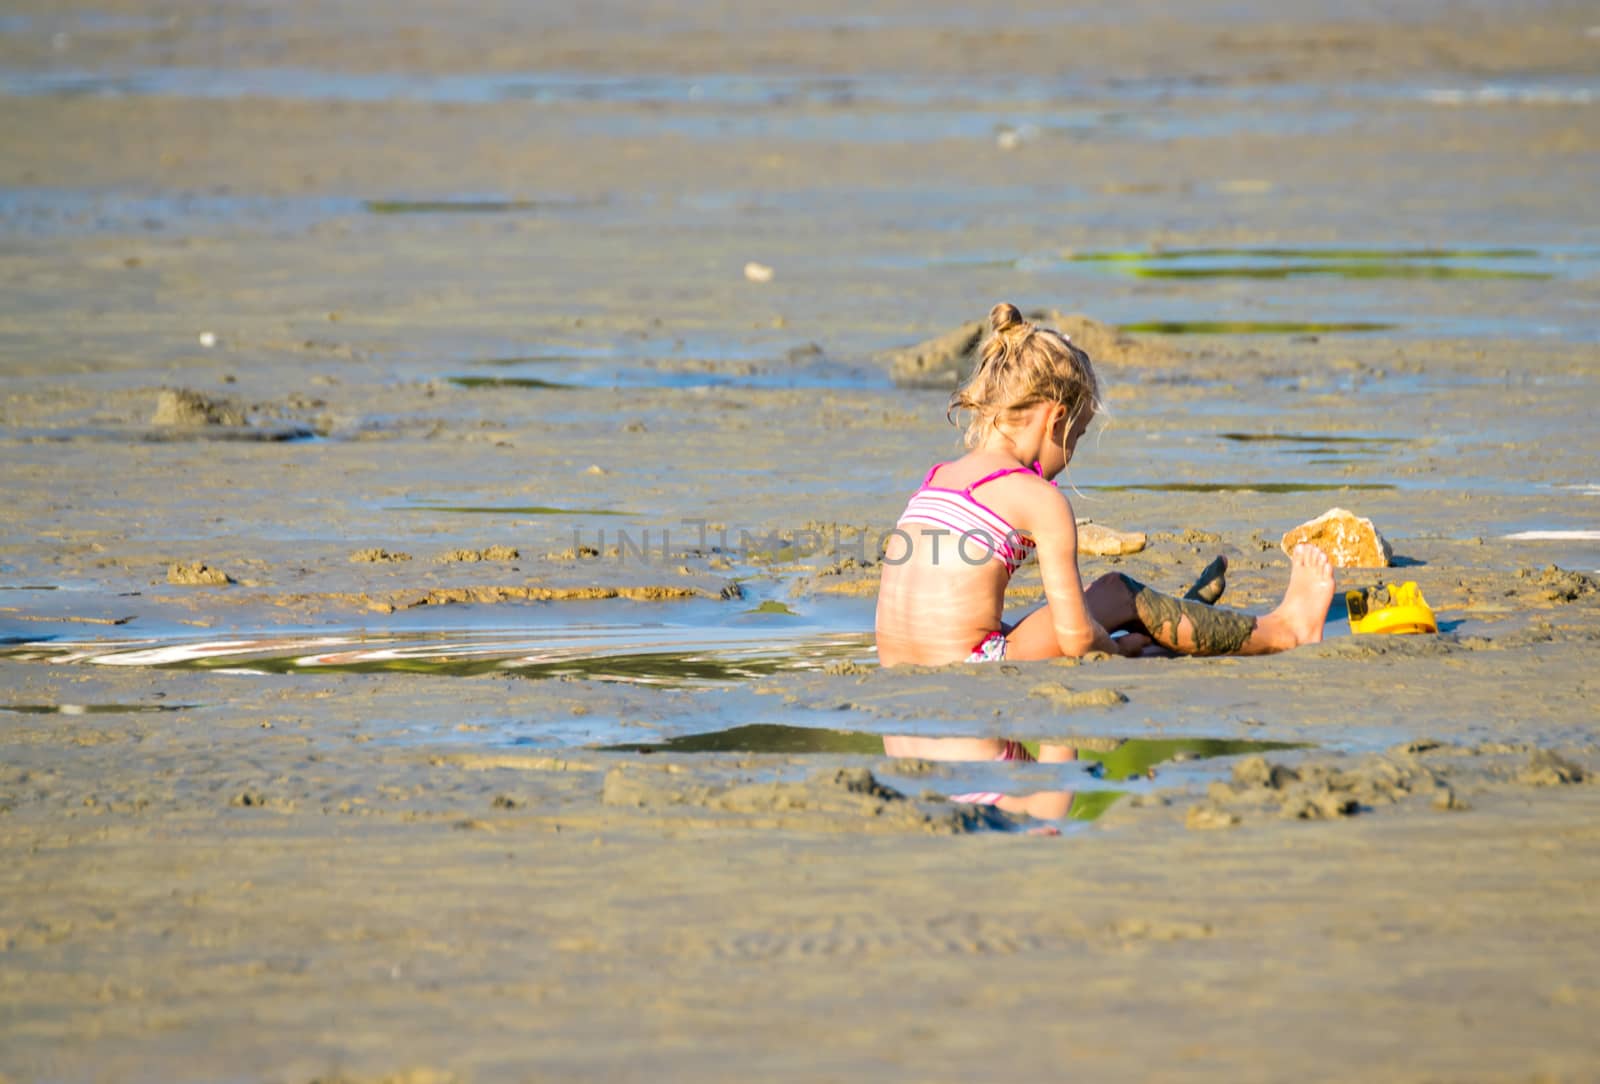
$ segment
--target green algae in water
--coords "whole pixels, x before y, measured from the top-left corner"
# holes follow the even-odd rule
[[[448,382],[457,386],[470,389],[499,388],[544,389],[570,389],[576,385],[527,377],[498,377],[455,376],[447,378]]]
[[[1317,276],[1361,280],[1464,280],[1485,279],[1541,281],[1555,277],[1551,271],[1493,265],[1507,261],[1547,261],[1550,255],[1538,249],[1512,248],[1459,249],[1431,248],[1392,249],[1264,247],[1260,248],[1199,248],[1141,252],[1121,251],[1074,254],[1067,257],[1071,262],[1102,265],[1110,270],[1135,277],[1155,279],[1189,279],[1236,278],[1270,280]]]
[[[374,674],[397,672],[453,677],[512,675],[527,678],[563,678],[670,686],[727,683],[765,677],[796,668],[792,659],[779,655],[742,657],[734,654],[723,658],[705,650],[583,656],[536,662],[491,657],[383,658],[337,663],[307,662],[296,656],[261,658],[203,658],[162,665],[161,669],[246,670],[272,674],[300,674],[328,672]]]
[[[297,638],[151,645],[107,644],[93,659],[167,670],[223,671],[260,674],[407,673],[447,677],[511,676],[532,679],[569,678],[671,687],[737,683],[780,673],[813,670],[833,662],[863,660],[871,651],[871,634],[843,633],[798,637],[749,630],[698,637],[692,630],[649,625],[540,630],[529,636],[444,639],[411,636],[307,641]],[[21,650],[0,650],[0,657],[49,660],[55,649],[41,645]],[[68,661],[83,661],[80,645],[71,645]]]
[[[1364,333],[1392,330],[1400,325],[1390,323],[1363,321],[1335,322],[1242,321],[1149,321],[1122,325],[1122,330],[1134,333],[1171,335],[1274,335]]]
[[[1254,442],[1300,444],[1323,446],[1328,445],[1385,445],[1411,442],[1411,438],[1384,436],[1350,436],[1326,434],[1280,434],[1240,432],[1219,433],[1222,439],[1235,442],[1248,443]]]
[[[765,600],[758,605],[745,611],[746,614],[774,614],[790,616],[800,616],[797,612],[783,602],[775,600]]]
[[[650,753],[847,754],[884,756],[884,735],[879,733],[771,724],[749,724],[718,731],[687,735],[653,743],[626,743],[599,747],[604,751]],[[1106,751],[1077,747],[1079,763],[1099,763],[1101,777],[1115,782],[1145,776],[1153,766],[1176,758],[1201,759],[1247,755],[1310,747],[1303,743],[1208,739],[1129,739]],[[1041,743],[1035,739],[1019,742],[1037,760]],[[1071,747],[1071,738],[1049,743]]]
[[[1403,249],[1244,247],[1193,248],[1144,251],[1108,251],[1071,254],[1068,258],[1076,262],[1118,262],[1135,263],[1200,259],[1227,259],[1250,258],[1285,260],[1330,260],[1360,262],[1379,262],[1421,260],[1524,260],[1541,258],[1544,254],[1540,250],[1528,248],[1494,248],[1472,249],[1421,248]]]
[[[381,215],[432,214],[491,214],[525,212],[537,209],[539,204],[528,200],[370,200],[365,202],[364,207],[370,213]]]
[[[1078,749],[1079,761],[1094,761],[1100,764],[1103,778],[1114,781],[1122,781],[1147,775],[1153,767],[1181,756],[1187,759],[1205,759],[1258,754],[1311,747],[1308,743],[1297,743],[1212,739],[1131,739],[1108,751]],[[1037,743],[1024,743],[1032,755],[1037,755]]]
[[[1232,482],[1228,483],[1163,483],[1108,485],[1086,485],[1079,488],[1111,492],[1227,493],[1252,492],[1272,494],[1287,494],[1348,491],[1387,491],[1396,489],[1396,485],[1384,483],[1264,483]]]
[[[1139,278],[1189,280],[1235,278],[1274,280],[1313,276],[1363,280],[1371,279],[1428,280],[1520,280],[1543,281],[1553,277],[1552,273],[1519,270],[1428,264],[1299,263],[1265,267],[1249,265],[1206,267],[1129,267],[1128,273]]]
[[[605,752],[703,754],[851,755],[884,756],[884,735],[868,732],[790,726],[779,724],[749,724],[720,731],[684,736],[655,743],[628,743],[600,747]],[[1100,779],[1117,782],[1146,777],[1156,765],[1180,758],[1194,760],[1255,754],[1310,747],[1302,743],[1200,739],[1130,739],[1107,751],[1077,747],[1078,764],[1097,765]],[[1074,791],[1067,820],[1092,821],[1125,796],[1125,791],[1107,788],[1069,788]],[[1041,742],[1022,741],[1030,756],[1038,760]],[[1054,744],[1071,746],[1070,738]]]

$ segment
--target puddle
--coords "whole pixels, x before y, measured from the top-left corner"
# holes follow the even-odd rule
[[[619,388],[863,389],[893,386],[883,370],[832,361],[817,346],[791,348],[779,357],[762,357],[726,349],[700,351],[706,344],[695,344],[695,354],[678,349],[660,351],[664,356],[649,356],[659,344],[642,343],[628,351],[609,349],[488,359],[467,364],[507,369],[522,367],[559,370],[559,380],[544,376],[504,375],[452,375],[445,379],[463,388],[511,388],[534,389],[588,388],[608,389]]]
[[[569,389],[578,385],[525,377],[480,377],[465,376],[447,378],[448,382],[457,386],[470,389],[499,388],[540,389]]]
[[[1069,74],[1043,77],[1010,74],[951,80],[931,76],[729,73],[606,75],[552,72],[481,72],[438,74],[338,71],[283,66],[266,68],[158,66],[110,73],[56,68],[0,73],[0,92],[8,96],[169,96],[216,99],[267,98],[302,101],[374,102],[395,100],[466,104],[512,101],[555,106],[606,105],[748,109],[781,106],[797,109],[887,107],[927,111],[959,105],[1022,106],[1098,100],[1107,111],[1186,105],[1211,115],[1230,105],[1257,119],[1263,107],[1317,115],[1350,98],[1440,106],[1485,105],[1584,105],[1598,96],[1593,80],[1553,77],[1506,80],[1466,87],[1439,87],[1416,82],[1364,82],[1357,86],[1331,87],[1287,82],[1238,84],[1165,77],[1119,79],[1110,84]]]
[[[770,599],[762,602],[757,606],[744,611],[747,614],[773,614],[791,616],[800,616],[794,609],[782,602]]]
[[[125,233],[157,233],[175,228],[190,233],[273,227],[302,228],[318,222],[353,214],[360,209],[360,201],[336,195],[279,197],[201,192],[158,192],[60,188],[14,187],[0,190],[0,223],[8,234],[49,235],[98,231]]]
[[[188,443],[302,443],[324,439],[314,430],[304,426],[207,426],[147,428],[134,426],[118,427],[71,426],[59,428],[0,428],[0,439],[34,443],[96,442],[119,443],[133,442],[163,444]]]
[[[1411,443],[1410,438],[1384,436],[1362,437],[1327,434],[1289,434],[1234,432],[1219,433],[1222,439],[1234,442],[1247,443],[1255,442],[1306,445],[1390,445],[1398,443]]]
[[[1520,541],[1600,541],[1600,530],[1529,530],[1506,535],[1504,539]]]
[[[898,736],[879,733],[772,724],[750,724],[717,731],[686,735],[653,743],[623,743],[598,747],[604,751],[648,753],[740,753],[800,755],[811,754],[857,754],[956,762],[1087,763],[1096,776],[1112,782],[1147,776],[1150,769],[1163,762],[1255,754],[1309,747],[1302,743],[1193,738],[1161,739],[1096,739],[1087,745],[1024,739]]]
[[[451,635],[428,633],[366,636],[261,637],[189,641],[60,642],[36,643],[0,652],[0,657],[57,664],[81,663],[261,675],[407,672],[453,677],[495,675],[534,678],[565,678],[677,687],[730,684],[789,671],[805,671],[848,660],[875,663],[870,633],[777,632],[772,626],[712,629],[671,626],[575,625],[513,633]]]
[[[1192,321],[1145,321],[1120,325],[1124,331],[1137,334],[1188,335],[1309,335],[1376,332],[1392,330],[1400,326],[1394,323],[1366,321],[1331,322],[1243,321],[1196,320]]]
[[[1488,268],[1438,265],[1387,264],[1298,263],[1265,267],[1240,264],[1208,267],[1140,267],[1128,269],[1127,273],[1135,277],[1151,279],[1210,279],[1235,278],[1276,280],[1303,277],[1330,277],[1348,279],[1483,279],[1546,280],[1553,277],[1552,273]]]
[[[1023,255],[984,249],[899,261],[932,272],[1023,274],[1038,278],[1037,288],[1052,293],[1111,294],[1096,304],[1096,317],[1136,334],[1297,336],[1394,334],[1475,337],[1546,337],[1588,342],[1597,335],[1586,304],[1573,296],[1600,273],[1600,249],[1573,244],[1499,248],[1241,248],[1198,248],[1142,252],[1060,251]],[[1471,300],[1451,288],[1495,291],[1500,300]],[[1539,282],[1551,283],[1554,294],[1528,293]],[[1517,306],[1504,300],[1512,294],[1527,301]],[[1129,294],[1130,283],[1145,283]]]
[[[1422,100],[1432,105],[1447,106],[1553,106],[1588,105],[1600,100],[1600,89],[1590,86],[1550,84],[1499,83],[1469,88],[1438,88],[1422,91]]]
[[[1279,445],[1281,451],[1298,456],[1306,456],[1309,464],[1328,465],[1342,465],[1367,461],[1361,458],[1384,456],[1390,453],[1395,446],[1415,443],[1408,438],[1388,437],[1356,437],[1326,434],[1280,434],[1229,432],[1220,434],[1223,440],[1233,443]]]
[[[58,69],[0,72],[0,93],[9,96],[152,96],[215,99],[262,98],[303,101],[381,102],[390,100],[477,104],[511,101],[550,106],[635,106],[745,110],[786,106],[798,110],[886,107],[925,112],[960,106],[1033,106],[1095,97],[1134,101],[1145,106],[1166,104],[1180,88],[1185,99],[1246,105],[1292,102],[1306,97],[1306,87],[1189,85],[1177,88],[1169,81],[1128,82],[1109,89],[1072,76],[1044,77],[1010,76],[955,80],[887,75],[648,74],[617,76],[551,72],[483,72],[423,75],[405,72],[332,71],[291,67],[219,68],[160,66],[115,73]]]
[[[196,704],[137,704],[127,703],[83,704],[63,703],[59,704],[26,704],[0,705],[0,711],[27,714],[49,714],[76,715],[146,713],[172,712],[192,710],[201,706]]]
[[[436,513],[486,515],[575,515],[598,516],[632,516],[636,513],[625,511],[531,505],[527,506],[483,506],[415,504],[396,506],[384,506],[384,511],[409,512],[432,512]]]
[[[1357,280],[1386,279],[1411,280],[1496,279],[1540,281],[1554,278],[1575,263],[1593,265],[1599,253],[1582,250],[1555,248],[1412,249],[1312,248],[1262,248],[1197,248],[1142,252],[1114,251],[1074,254],[1063,258],[1065,262],[1100,268],[1112,274],[1151,279],[1199,279],[1232,278],[1278,280],[1305,277],[1328,277]],[[1029,256],[1031,266],[1039,261]]]
[[[1342,261],[1453,260],[1523,260],[1540,258],[1541,250],[1537,248],[1492,248],[1470,249],[1420,248],[1403,249],[1357,248],[1233,247],[1198,247],[1178,249],[1104,251],[1075,254],[1072,259],[1082,262],[1118,262],[1137,263],[1207,259],[1223,259],[1302,260],[1311,258]]]
[[[1384,483],[1293,483],[1271,482],[1222,482],[1218,483],[1156,483],[1083,485],[1079,488],[1110,492],[1143,491],[1147,492],[1214,493],[1252,492],[1274,494],[1287,494],[1350,491],[1386,491],[1398,489],[1396,485]]]
[[[367,200],[363,205],[367,212],[379,215],[448,214],[495,214],[525,212],[540,209],[541,205],[533,200],[454,199],[450,200]]]
[[[654,743],[625,743],[598,747],[607,752],[647,754],[701,754],[852,755],[893,758],[889,763],[874,767],[875,774],[912,794],[932,789],[952,801],[991,806],[1043,820],[1091,821],[1134,788],[1106,786],[1138,782],[1144,790],[1160,765],[1308,748],[1307,744],[1217,739],[1086,739],[1079,742],[899,735],[775,724],[749,724],[718,731],[681,736]],[[910,762],[958,763],[963,768],[936,775],[906,769]]]

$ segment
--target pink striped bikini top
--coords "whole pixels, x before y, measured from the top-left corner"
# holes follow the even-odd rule
[[[1003,517],[973,497],[973,489],[999,478],[1018,473],[1034,474],[1042,478],[1042,471],[1037,463],[1032,468],[1018,467],[997,470],[960,490],[930,485],[936,473],[945,463],[939,463],[929,470],[920,489],[912,495],[896,526],[916,524],[934,527],[949,532],[960,559],[972,561],[984,546],[1006,566],[1008,576],[1013,574],[1035,548],[1035,542],[1014,528]]]

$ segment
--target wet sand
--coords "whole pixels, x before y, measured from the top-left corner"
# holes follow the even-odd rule
[[[1414,5],[1403,23],[1308,3],[1194,12],[1025,5],[1006,22],[971,6],[531,13],[487,0],[458,17],[366,3],[248,7],[16,4],[0,22],[0,442],[7,513],[0,543],[0,1075],[19,1080],[972,1077],[973,1073],[1197,1080],[1585,1080],[1594,1078],[1600,809],[1593,658],[1600,620],[1594,425],[1600,237],[1589,206],[1600,143],[1594,14],[1580,5]],[[1263,613],[1288,575],[1280,534],[1336,504],[1374,519],[1440,616],[1439,637],[1352,637],[1337,604],[1326,643],[1267,660],[1108,660],[885,672],[871,663],[875,543],[928,463],[956,451],[938,376],[906,381],[895,352],[950,331],[1003,297],[1131,329],[1100,361],[1112,409],[1071,469],[1077,515],[1148,536],[1143,552],[1082,562],[1178,589],[1217,552],[1230,557],[1228,603]],[[1061,751],[1061,763],[940,759],[969,740]],[[886,757],[881,741],[910,735],[923,753]],[[1039,598],[1037,573],[1023,572],[1014,601]]]

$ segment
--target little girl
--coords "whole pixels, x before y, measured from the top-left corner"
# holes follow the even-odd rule
[[[1261,617],[1207,605],[1198,589],[1181,598],[1161,594],[1122,574],[1107,574],[1084,589],[1078,567],[1074,511],[1051,480],[1065,468],[1102,400],[1089,357],[1056,330],[1034,327],[1009,303],[1000,303],[989,313],[993,334],[984,345],[974,372],[952,397],[950,411],[969,411],[965,457],[932,467],[887,540],[876,618],[877,651],[883,665],[1080,656],[1095,650],[1135,656],[1153,645],[1168,652],[1200,655],[1273,653],[1320,640],[1334,585],[1329,559],[1315,546],[1296,546],[1288,588],[1279,608]],[[1013,573],[1030,553],[1037,553],[1047,603],[1011,625],[1001,619],[1005,589]]]

